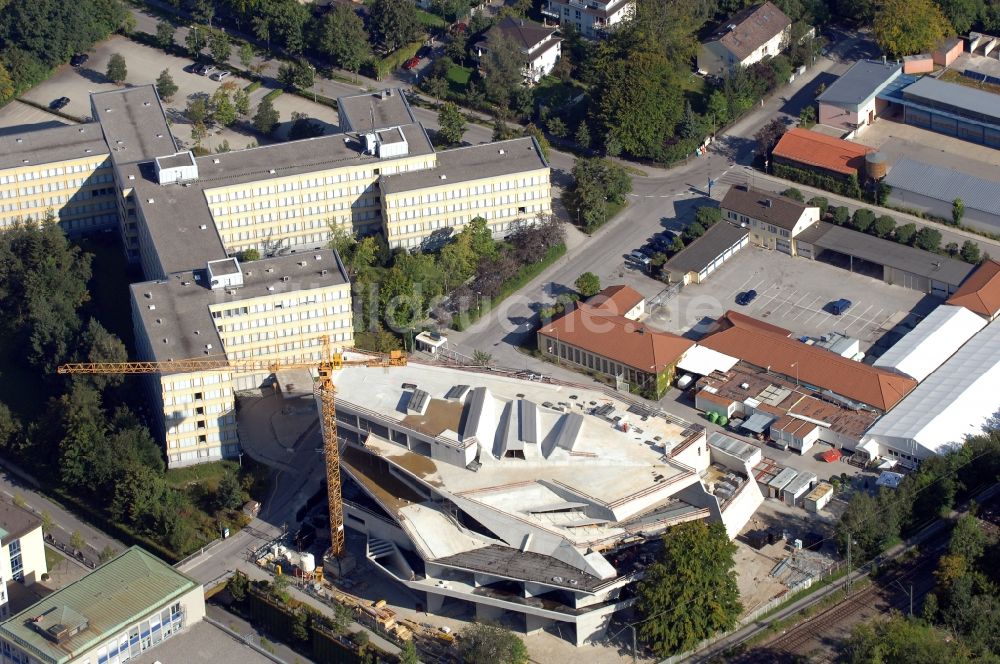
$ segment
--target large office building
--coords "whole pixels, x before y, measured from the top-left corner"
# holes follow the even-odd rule
[[[0,664],[119,664],[140,658],[142,654],[202,620],[205,614],[204,593],[201,584],[176,571],[166,563],[138,547],[132,547],[80,579],[48,595],[28,608],[0,623]]]
[[[365,534],[367,556],[377,570],[424,598],[429,611],[438,613],[443,603],[456,601],[474,607],[478,620],[508,619],[528,633],[550,628],[577,645],[604,634],[612,614],[635,601],[631,586],[667,527],[700,518],[723,523],[733,538],[764,500],[743,456],[719,456],[709,447],[704,428],[639,404],[614,391],[567,385],[552,385],[500,375],[413,365],[387,371],[348,369],[336,373],[338,432],[350,440],[341,458],[346,481],[345,525]],[[753,446],[737,443],[750,453]]]
[[[178,150],[153,85],[92,94],[92,124],[25,131],[0,138],[0,226],[51,213],[69,233],[118,227],[127,257],[140,265],[146,281],[132,285],[131,296],[138,352],[144,359],[161,361],[200,358],[244,363],[244,368],[150,375],[148,383],[170,466],[177,466],[235,455],[239,450],[234,411],[234,393],[270,380],[260,365],[274,359],[319,360],[325,338],[333,351],[354,346],[350,282],[338,256],[326,249],[332,228],[345,228],[358,235],[384,234],[390,247],[417,250],[436,248],[476,217],[482,217],[496,238],[551,214],[549,168],[535,139],[526,138],[436,152],[399,89],[359,94],[338,99],[342,133],[202,157]],[[252,249],[262,257],[252,263],[238,259]]]

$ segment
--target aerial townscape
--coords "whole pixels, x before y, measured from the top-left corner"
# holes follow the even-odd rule
[[[1000,661],[1000,158],[1000,0],[0,0],[0,664],[522,664],[703,663],[984,664]]]

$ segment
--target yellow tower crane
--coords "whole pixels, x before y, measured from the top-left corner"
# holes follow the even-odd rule
[[[211,371],[242,373],[275,373],[281,370],[300,368],[317,368],[318,379],[313,388],[319,399],[327,483],[331,542],[331,554],[340,558],[344,550],[344,522],[341,486],[340,459],[337,429],[333,372],[346,367],[397,367],[406,365],[406,356],[399,351],[383,354],[364,353],[367,357],[360,359],[348,359],[340,352],[331,352],[328,337],[322,336],[322,359],[299,357],[272,359],[254,359],[231,361],[223,357],[213,357],[160,361],[73,363],[58,367],[57,372],[61,374],[154,374]]]

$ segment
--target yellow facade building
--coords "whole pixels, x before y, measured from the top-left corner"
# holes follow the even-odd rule
[[[321,337],[327,337],[334,351],[353,347],[353,320],[349,278],[337,254],[329,249],[302,254],[277,257],[241,264],[234,257],[210,262],[202,269],[175,274],[161,281],[133,284],[131,291],[134,325],[141,356],[159,361],[199,358],[225,358],[238,365],[238,361],[295,358],[320,360],[322,349]],[[271,380],[270,370],[254,372],[208,371],[151,376],[148,382],[153,402],[162,405],[161,433],[170,468],[233,456],[239,452],[234,400],[237,391],[253,389]]]
[[[112,162],[98,124],[77,125],[12,132],[0,137],[0,230],[20,221],[32,220],[42,221],[50,212],[67,234],[78,235],[115,227],[118,219]]]

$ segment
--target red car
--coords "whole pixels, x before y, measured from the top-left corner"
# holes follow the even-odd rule
[[[415,69],[419,65],[420,61],[420,57],[412,57],[404,63],[403,67],[408,70]]]

